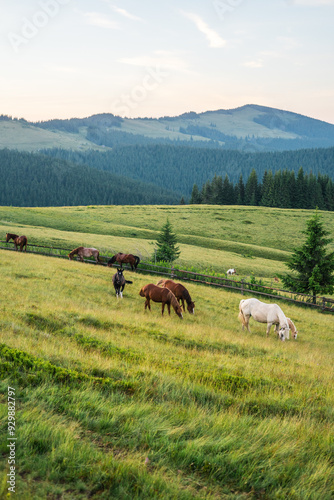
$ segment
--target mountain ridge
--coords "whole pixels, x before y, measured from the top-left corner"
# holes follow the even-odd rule
[[[156,118],[123,118],[110,113],[100,113],[84,118],[56,119],[36,122],[29,122],[23,119],[18,120],[0,116],[0,147],[9,147],[14,149],[13,136],[14,131],[6,136],[6,127],[9,121],[17,127],[17,149],[34,151],[51,147],[82,150],[92,149],[101,150],[121,146],[144,144],[169,144],[228,149],[250,152],[279,151],[314,148],[334,147],[334,124],[289,111],[255,104],[247,104],[236,108],[199,112],[190,111],[174,117],[167,116]],[[23,133],[30,134],[28,139]]]

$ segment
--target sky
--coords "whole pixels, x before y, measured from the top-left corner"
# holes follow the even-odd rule
[[[249,104],[257,104],[286,110],[334,123],[334,0],[170,0],[166,1],[140,0],[0,0],[0,59],[1,63],[0,84],[0,113],[33,121],[61,118],[84,117],[99,113],[111,113],[125,117],[148,117],[175,116],[189,111],[202,112],[209,110],[230,109]]]

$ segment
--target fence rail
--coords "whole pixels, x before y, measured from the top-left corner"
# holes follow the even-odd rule
[[[222,288],[241,293],[242,295],[247,294],[257,295],[272,299],[287,301],[299,305],[311,307],[332,313],[334,313],[334,299],[320,296],[316,297],[315,304],[311,295],[297,293],[282,289],[275,288],[256,283],[247,282],[243,280],[238,281],[233,278],[228,279],[223,277],[203,274],[191,271],[183,270],[173,267],[165,267],[149,262],[141,261],[138,266],[137,270],[138,272],[154,274],[171,278]],[[28,244],[27,252],[42,255],[63,258],[67,258],[68,254],[72,249],[56,247],[50,247],[34,244]],[[13,243],[0,240],[0,249],[15,251]],[[100,255],[101,265],[106,265],[112,255]],[[86,263],[96,264],[95,260],[84,259]],[[130,268],[130,266],[125,265],[125,268]]]

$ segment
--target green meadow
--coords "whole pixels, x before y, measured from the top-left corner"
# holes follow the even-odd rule
[[[333,353],[333,316],[287,303],[279,304],[299,329],[298,339],[279,342],[272,331],[267,339],[264,326],[251,321],[251,333],[243,331],[237,317],[241,294],[190,283],[186,285],[195,304],[195,314],[179,319],[174,312],[161,316],[161,305],[152,303],[152,312],[144,311],[144,300],[138,293],[143,284],[158,281],[158,277],[125,270],[125,277],[134,283],[126,285],[123,299],[116,299],[111,280],[115,269],[45,256],[0,250],[1,299],[0,304],[0,420],[0,498],[45,499],[288,499],[332,499],[334,494]],[[276,272],[284,271],[284,260],[303,237],[302,231],[312,212],[240,207],[179,207],[144,207],[0,208],[0,231],[27,234],[29,242],[69,248],[84,244],[111,251],[140,251],[144,260],[151,254],[156,236],[168,216],[179,238],[181,250],[180,263],[223,272],[229,267],[239,267],[243,276],[253,274],[268,279]],[[9,456],[8,439],[8,386],[15,391],[15,493],[8,493]],[[322,215],[333,234],[333,213]]]
[[[259,207],[223,206],[202,205],[198,206],[107,206],[30,208],[0,207],[0,239],[4,239],[6,231],[27,235],[29,243],[64,248],[74,248],[78,246],[93,246],[99,249],[101,254],[112,254],[120,251],[139,255],[143,261],[150,260],[154,252],[154,244],[161,229],[168,217],[179,242],[181,254],[174,266],[192,268],[224,274],[231,266],[237,269],[239,276],[248,276],[252,274],[261,278],[272,278],[275,274],[286,271],[284,263],[294,249],[303,239],[306,220],[310,218],[313,212],[308,210],[289,210]],[[323,212],[322,216],[329,231],[334,235],[334,218],[332,212]]]

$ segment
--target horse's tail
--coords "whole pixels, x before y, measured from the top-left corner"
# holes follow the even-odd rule
[[[125,280],[125,283],[128,284],[133,284],[133,282],[128,280]]]
[[[238,318],[242,324],[242,326],[248,328],[247,322],[243,312],[242,307],[243,300],[241,300],[239,306],[239,313]]]
[[[135,258],[135,266],[134,264],[135,269],[136,269],[140,261],[140,258],[138,256],[134,256]]]

